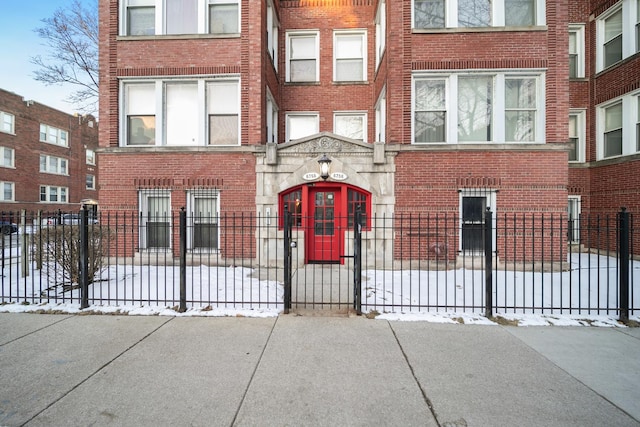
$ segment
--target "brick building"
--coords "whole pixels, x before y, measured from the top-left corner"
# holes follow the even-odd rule
[[[344,232],[323,243],[334,217],[347,224],[357,205],[369,216],[446,212],[460,217],[461,234],[456,251],[477,251],[477,241],[463,235],[476,232],[475,223],[487,207],[500,214],[565,214],[567,206],[570,95],[568,89],[569,10],[576,14],[574,3],[566,0],[183,0],[100,0],[100,177],[100,200],[103,211],[134,211],[139,214],[139,250],[174,247],[165,226],[167,215],[185,207],[192,216],[193,230],[202,230],[220,214],[258,214],[267,219],[280,215],[286,207],[296,213],[305,232],[300,243],[306,262],[338,260],[346,245]],[[194,235],[188,241],[189,250],[217,249],[213,240]],[[326,156],[330,161],[328,173],[322,177],[318,161]]]
[[[570,65],[570,138],[576,148],[570,152],[569,165],[569,214],[577,218],[578,214],[610,214],[625,206],[632,213],[640,212],[640,114],[640,10],[640,0],[622,0],[614,1],[593,0],[569,3]]]
[[[98,169],[96,157],[96,151],[98,147],[98,124],[94,117],[71,115],[30,100],[25,100],[19,95],[0,89],[0,179],[0,209],[5,212],[14,212],[24,209],[30,212],[77,211],[83,202],[95,202],[97,198]]]

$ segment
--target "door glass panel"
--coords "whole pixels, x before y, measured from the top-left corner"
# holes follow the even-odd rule
[[[315,209],[314,216],[315,220],[314,231],[316,236],[333,236],[334,232],[334,192],[318,192],[315,196]]]
[[[483,217],[486,206],[486,197],[463,197],[462,202],[462,250],[468,252],[480,252],[484,249],[483,228]]]

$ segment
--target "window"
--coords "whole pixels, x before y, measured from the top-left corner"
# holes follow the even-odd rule
[[[267,88],[266,118],[266,124],[267,142],[272,143],[278,143],[278,109],[274,99],[269,90]]]
[[[12,182],[0,182],[0,188],[2,189],[2,193],[0,193],[0,200],[6,202],[15,201],[15,184]]]
[[[366,81],[367,77],[366,62],[366,32],[334,32],[334,81]]]
[[[636,92],[614,99],[607,103],[597,108],[597,160],[611,157],[631,155],[640,152],[640,94]]]
[[[569,119],[569,140],[572,146],[568,158],[569,162],[585,162],[585,119],[584,121],[585,114],[584,110],[579,112],[570,112]]]
[[[5,147],[0,147],[0,167],[13,168],[15,167],[15,151],[13,148]]]
[[[413,143],[454,143],[505,142],[509,143],[528,142],[544,143],[544,75],[520,73],[476,74],[456,73],[444,76],[426,72],[414,73],[413,94]]]
[[[436,29],[460,27],[465,28],[474,28],[512,26],[521,27],[546,25],[545,17],[546,11],[544,0],[413,0],[413,29]]]
[[[129,0],[124,2],[126,11],[126,30],[125,34],[133,36],[151,35],[155,35],[155,0]]]
[[[286,82],[315,82],[319,81],[319,45],[317,32],[289,32],[286,37],[287,39],[287,57]]]
[[[86,189],[89,190],[94,190],[96,189],[95,182],[95,176],[90,174],[89,174],[87,175],[86,176]]]
[[[578,25],[576,26],[570,26],[569,31],[569,78],[585,78],[585,67],[584,36],[584,25]]]
[[[150,83],[140,82],[123,82],[124,103],[122,145],[134,146],[145,145],[198,146],[207,145],[238,145],[240,132],[240,95],[238,79],[212,78],[203,79],[155,81]],[[162,113],[158,116],[158,104]]]
[[[386,142],[386,88],[383,88],[376,105],[376,134],[375,141],[380,142]]]
[[[40,124],[40,141],[52,144],[68,147],[68,132],[54,127],[43,124]]]
[[[637,0],[621,0],[596,19],[596,71],[601,71],[633,55],[640,50],[640,2]]]
[[[493,248],[496,247],[495,242],[496,236],[495,231],[496,217],[495,213],[496,199],[496,191],[487,189],[462,189],[460,193],[460,249],[463,253],[470,254],[484,254],[484,232],[485,214],[488,207],[494,212],[493,221]]]
[[[237,0],[209,0],[209,33],[214,34],[235,34],[239,33],[240,21],[239,4]]]
[[[40,155],[40,173],[47,173],[63,175],[68,175],[68,160],[64,158],[46,155]]]
[[[351,113],[353,112],[340,112],[334,114],[334,132],[335,134],[362,141],[366,141],[366,127],[367,115],[363,112]]]
[[[170,233],[171,223],[170,198],[170,194],[168,190],[156,189],[158,190],[144,190],[140,192],[140,249],[163,250],[171,247]]]
[[[380,0],[375,20],[376,36],[376,67],[379,65],[385,50],[386,46],[386,0]]]
[[[623,106],[622,102],[620,102],[604,109],[605,124],[604,127],[604,158],[622,155],[623,120],[622,116],[623,110]]]
[[[95,151],[91,149],[86,149],[86,164],[92,165],[96,165],[96,162]]]
[[[309,136],[318,133],[319,129],[319,117],[318,113],[290,113],[286,115],[286,123],[287,141],[293,140]]]
[[[569,196],[568,201],[568,208],[567,217],[568,221],[567,232],[567,236],[570,243],[579,243],[580,239],[580,224],[581,204],[581,200],[580,196]]]
[[[11,134],[15,134],[15,116],[12,114],[0,111],[0,131]]]
[[[44,185],[40,187],[40,202],[49,202],[68,203],[68,188],[66,187],[48,186]]]
[[[362,227],[365,228],[367,227],[367,206],[369,199],[368,195],[360,191],[355,189],[349,188],[347,191],[347,203],[348,223],[348,227],[352,228],[354,224],[355,213],[359,209],[361,215]]]
[[[190,224],[190,232],[188,235],[188,247],[195,251],[206,251],[217,250],[219,247],[219,230],[218,226],[219,210],[218,191],[212,190],[193,190],[189,192],[188,197],[189,202],[188,211],[188,217]]]
[[[272,63],[276,70],[278,70],[278,43],[279,25],[273,4],[273,0],[268,0],[267,9],[267,47],[270,56],[272,60]]]
[[[193,34],[197,33],[198,13],[198,0],[165,0],[166,34]]]
[[[282,196],[283,210],[283,218],[284,216],[284,210],[292,214],[292,225],[295,227],[300,227],[302,224],[302,192],[300,189],[296,189],[287,193]]]

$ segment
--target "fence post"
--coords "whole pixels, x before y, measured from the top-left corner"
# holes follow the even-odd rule
[[[81,303],[80,308],[84,309],[89,307],[88,298],[89,270],[89,247],[88,242],[89,238],[88,227],[88,212],[85,205],[83,205],[80,212],[79,238],[80,242],[79,249],[79,277],[81,292]]]
[[[618,214],[618,229],[619,233],[618,246],[619,278],[620,309],[619,318],[620,322],[627,322],[629,319],[629,269],[630,249],[629,245],[630,227],[630,214],[623,206]]]
[[[484,228],[484,246],[485,268],[485,316],[489,318],[493,316],[492,308],[493,306],[493,275],[492,262],[493,252],[492,241],[493,233],[492,220],[493,214],[488,206],[485,213]]]
[[[182,313],[187,310],[186,305],[186,253],[187,229],[186,212],[184,206],[179,213],[179,225],[180,267],[179,277],[180,295],[180,299],[178,312]]]
[[[284,205],[284,240],[284,308],[283,310],[284,314],[288,314],[291,307],[292,282],[291,279],[292,264],[291,260],[292,250],[291,246],[292,226],[292,215],[288,210],[288,206]]]
[[[359,316],[362,312],[361,305],[361,288],[362,254],[361,245],[362,223],[362,213],[359,204],[356,208],[354,216],[354,291],[354,309]]]

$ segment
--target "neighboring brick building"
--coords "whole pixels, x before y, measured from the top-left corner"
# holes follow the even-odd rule
[[[640,210],[640,54],[640,0],[585,0],[569,3],[571,73],[570,78],[570,135],[577,148],[570,153],[569,182],[570,214],[613,214],[623,206],[636,215]]]
[[[308,226],[299,247],[304,248],[306,261],[337,261],[348,237],[340,234],[328,250],[323,241],[329,215],[348,217],[359,204],[370,215],[443,212],[461,216],[462,236],[455,251],[476,251],[478,241],[464,233],[476,234],[478,217],[488,207],[500,214],[563,214],[567,211],[569,93],[568,88],[569,0],[223,0],[100,0],[100,159],[100,200],[103,211],[138,211],[141,250],[176,246],[170,240],[166,216],[185,207],[193,217],[193,230],[214,229],[215,214],[254,213],[267,218],[282,214],[285,204]],[[217,239],[202,239],[194,233],[188,243],[190,250],[216,250]],[[325,154],[331,161],[327,180],[320,178],[318,160]]]
[[[83,201],[97,201],[98,167],[96,157],[96,151],[98,147],[98,124],[94,117],[71,115],[30,100],[25,100],[19,95],[0,89],[0,186],[0,209],[4,212],[15,212],[24,209],[30,212],[77,211]]]

